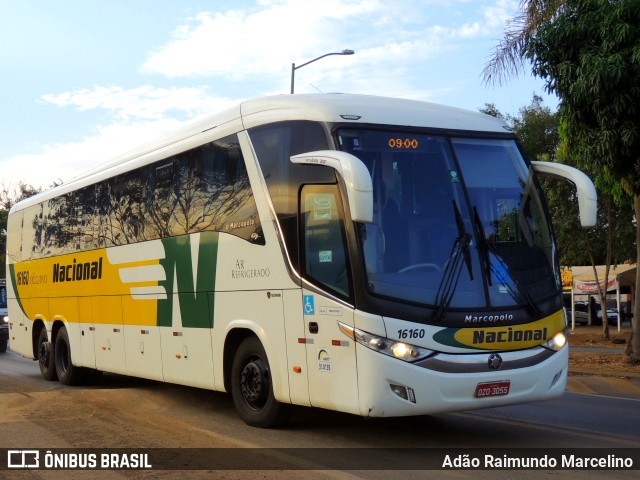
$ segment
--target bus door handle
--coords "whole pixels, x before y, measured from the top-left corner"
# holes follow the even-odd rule
[[[312,334],[317,334],[319,329],[318,324],[317,322],[309,322],[309,332]]]

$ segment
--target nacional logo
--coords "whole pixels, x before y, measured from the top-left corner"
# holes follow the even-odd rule
[[[74,257],[72,263],[64,265],[56,262],[53,266],[53,283],[62,282],[82,281],[87,280],[97,280],[102,278],[103,257],[99,257],[98,261],[78,263]]]
[[[541,342],[547,339],[547,328],[537,329],[530,329],[516,330],[512,327],[495,331],[486,332],[482,330],[474,330],[473,335],[473,345],[479,345],[487,343],[506,343],[528,341],[532,341],[532,340]]]
[[[557,333],[563,331],[566,325],[563,310],[559,311],[543,319],[533,322],[519,325],[486,327],[482,328],[476,327],[444,328],[436,333],[432,338],[438,343],[452,347],[481,350],[510,350],[530,348],[540,345]]]

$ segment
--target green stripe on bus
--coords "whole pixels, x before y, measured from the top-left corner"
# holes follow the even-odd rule
[[[14,292],[19,306],[23,314],[28,318],[28,316],[22,304],[19,292],[17,288],[15,288],[16,283],[15,270],[14,264],[9,264],[9,271]],[[8,295],[9,291],[7,289],[7,297]]]
[[[160,281],[159,285],[164,287],[167,294],[167,300],[158,300],[158,315],[157,322],[158,326],[173,326],[173,310],[180,314],[182,326],[186,328],[213,328],[214,294],[219,233],[215,232],[202,232],[199,236],[199,244],[197,248],[198,256],[196,268],[196,285],[194,279],[191,242],[197,237],[189,235],[161,239],[165,250],[165,258],[159,261],[166,273],[166,280]],[[178,305],[173,305],[177,299]]]

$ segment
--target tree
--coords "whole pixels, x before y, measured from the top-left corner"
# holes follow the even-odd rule
[[[559,147],[558,118],[557,112],[552,112],[550,108],[543,105],[543,98],[534,93],[530,104],[519,109],[518,115],[514,117],[502,114],[494,104],[486,104],[479,111],[502,120],[510,126],[518,138],[526,156],[532,160],[554,161]]]
[[[543,105],[543,98],[534,94],[530,105],[523,107],[519,110],[519,116],[513,119],[512,128],[518,137],[527,156],[532,159],[544,161],[555,161],[560,140],[558,130],[558,116],[557,112],[552,112],[550,108]]]
[[[624,201],[625,197],[633,200],[636,219],[640,217],[640,82],[640,0],[567,0],[553,15],[542,18],[520,52],[532,62],[534,74],[546,80],[546,90],[557,94],[561,98],[559,113],[566,126],[567,149],[581,166],[594,173],[596,185],[619,201]],[[640,273],[638,271],[636,280],[631,359],[640,361]],[[636,258],[640,257],[640,224],[636,224]]]
[[[509,124],[511,123],[511,119],[508,115],[506,116],[501,113],[493,103],[485,103],[485,106],[479,109],[480,112],[497,118],[504,121],[504,122]]]

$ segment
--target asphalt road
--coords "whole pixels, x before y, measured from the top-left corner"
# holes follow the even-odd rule
[[[426,471],[405,471],[422,466],[418,455],[442,450],[475,454],[480,449],[492,449],[491,453],[522,451],[539,452],[579,448],[610,449],[623,453],[625,448],[640,451],[640,400],[569,393],[557,400],[480,411],[394,419],[366,419],[350,415],[309,408],[297,408],[286,428],[266,430],[247,427],[235,414],[231,398],[227,394],[106,374],[96,386],[68,387],[41,379],[36,363],[10,352],[0,357],[0,409],[2,413],[0,449],[31,448],[47,449],[112,448],[143,449],[197,448],[201,449],[222,448],[225,458],[236,470],[201,472],[156,471],[152,472],[104,472],[53,471],[11,472],[13,478],[94,478],[100,473],[105,478],[313,478],[407,478],[429,478]],[[548,478],[549,471],[527,471],[525,476],[487,470],[436,471],[436,478],[540,478]],[[595,470],[561,471],[562,478],[602,478],[603,472]],[[637,478],[637,471],[606,471],[606,478]],[[197,459],[184,458],[185,468],[192,468]],[[248,456],[257,463],[248,463]]]

